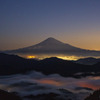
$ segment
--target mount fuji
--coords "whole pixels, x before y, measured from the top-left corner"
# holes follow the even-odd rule
[[[82,49],[71,45],[66,43],[61,42],[61,41],[55,39],[55,38],[49,37],[51,38],[48,38],[45,40],[35,45],[34,45],[27,47],[22,48],[14,50],[6,51],[6,53],[17,54],[61,54],[65,55],[65,54],[69,55],[84,56],[100,56],[100,51],[90,50]]]

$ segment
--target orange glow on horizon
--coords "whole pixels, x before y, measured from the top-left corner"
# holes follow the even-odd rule
[[[68,60],[78,60],[79,58],[80,57],[72,56],[58,56],[56,57],[61,59]]]
[[[66,56],[60,55],[62,56],[54,55],[56,56],[52,55],[51,56],[49,55],[34,55],[36,56],[32,55],[27,55],[29,56],[21,56],[29,59],[31,59],[36,58],[41,60],[47,58],[56,57],[60,59],[67,60],[79,60],[77,59],[82,58],[84,57],[71,56]]]
[[[62,86],[64,84],[60,82],[58,82],[54,80],[44,79],[46,80],[37,80],[37,82],[44,84],[54,85],[55,86]]]
[[[93,88],[91,89],[95,90],[100,88],[100,84],[99,86],[91,84],[92,83],[81,82],[79,83],[78,84],[82,87]]]

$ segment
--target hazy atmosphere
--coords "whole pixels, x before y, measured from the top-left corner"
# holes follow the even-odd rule
[[[100,34],[100,0],[0,0],[0,50],[8,50],[20,48],[33,45],[36,44],[49,37],[53,37],[65,43],[68,43],[75,46],[86,49],[99,50],[100,50],[100,38],[99,40]]]
[[[100,100],[100,0],[0,0],[0,100]]]

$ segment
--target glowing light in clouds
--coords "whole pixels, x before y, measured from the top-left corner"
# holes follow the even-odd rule
[[[37,57],[36,56],[27,56],[28,59],[32,59]]]

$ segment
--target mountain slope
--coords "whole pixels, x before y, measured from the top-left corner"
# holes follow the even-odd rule
[[[47,39],[43,41],[38,44],[31,46],[15,50],[6,51],[6,53],[19,54],[17,53],[26,54],[61,54],[65,55],[66,54],[71,55],[82,56],[80,55],[89,56],[100,56],[100,51],[95,51],[87,50],[75,47],[65,43],[60,42],[60,41],[50,37],[50,38]]]
[[[78,64],[71,61],[68,61],[56,58],[57,57],[47,58],[43,60],[38,61],[34,60],[25,59],[14,55],[11,55],[0,53],[0,75],[21,73],[34,70],[37,71],[41,72],[45,74],[59,74],[63,76],[74,76],[76,72],[77,73],[81,72],[84,73],[85,76],[88,75],[90,74],[89,73],[94,72],[100,72],[100,64],[95,65],[91,66],[87,65]],[[86,74],[87,73],[88,73],[88,74]]]
[[[10,55],[2,53],[0,53],[0,75],[11,74],[20,73],[21,71],[21,73],[25,71],[31,70],[35,65],[37,62],[36,60],[31,60],[25,59],[15,55]]]
[[[37,53],[41,52],[50,51],[48,52],[52,51],[50,52],[56,51],[54,52],[58,51],[62,52],[67,51],[80,50],[84,50],[70,45],[68,44],[64,44],[66,43],[60,42],[60,41],[50,37],[50,38],[47,39],[43,41],[38,44],[31,46],[19,49],[15,50],[12,50],[12,52],[34,52],[32,53],[37,52],[39,52]]]
[[[71,50],[80,49],[75,47],[74,47],[68,44],[63,43],[53,38],[49,38],[40,43],[36,45],[34,45],[30,47],[26,48],[27,49],[35,49],[40,50],[38,49],[45,50]]]
[[[100,59],[95,58],[91,57],[87,58],[85,58],[77,60],[76,63],[87,65],[92,65],[97,63],[100,62]]]

